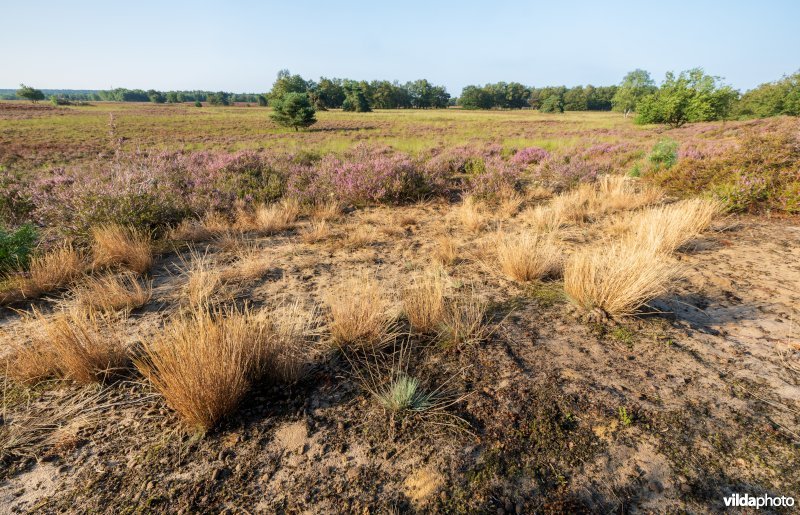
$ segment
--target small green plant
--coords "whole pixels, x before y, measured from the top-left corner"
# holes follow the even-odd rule
[[[0,274],[19,268],[24,268],[28,262],[37,238],[37,233],[35,228],[31,224],[26,224],[15,230],[6,230],[0,229]]]
[[[648,159],[653,168],[657,170],[671,168],[677,161],[678,157],[677,153],[678,145],[676,141],[669,139],[662,139],[655,144],[648,157]]]
[[[195,100],[194,106],[200,108],[198,107],[202,107],[202,103],[198,100],[196,102]]]
[[[641,163],[636,162],[633,166],[628,173],[628,176],[633,177],[637,177],[635,178],[641,177]]]
[[[614,340],[627,345],[632,346],[634,342],[634,333],[630,329],[620,326],[613,329],[608,335]]]
[[[629,426],[633,423],[633,419],[624,406],[620,406],[618,409],[618,414],[620,422],[623,426]]]
[[[378,401],[385,409],[396,413],[408,411],[424,411],[430,408],[434,403],[434,399],[432,394],[423,390],[418,379],[404,374],[400,374],[381,389],[376,392],[376,397]]]

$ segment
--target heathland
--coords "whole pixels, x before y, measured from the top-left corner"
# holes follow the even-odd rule
[[[618,113],[437,110],[318,111],[316,124],[302,132],[275,126],[264,107],[119,103],[55,107],[0,101],[0,357],[3,361],[3,411],[0,420],[0,505],[22,512],[456,512],[719,511],[730,493],[796,495],[800,490],[800,229],[800,128],[796,117],[687,124],[678,128],[638,124]]]

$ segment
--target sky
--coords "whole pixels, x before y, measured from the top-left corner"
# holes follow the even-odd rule
[[[16,88],[21,82],[42,89],[105,89],[116,87],[167,90],[220,90],[236,92],[268,92],[279,70],[288,69],[308,79],[327,77],[408,81],[423,78],[444,86],[456,97],[465,85],[514,80],[529,86],[595,84],[617,84],[628,70],[644,68],[659,82],[667,71],[701,67],[741,91],[800,70],[800,0],[594,1],[524,1],[520,0],[367,2],[359,1],[150,1],[127,2],[74,0],[69,2],[0,0],[0,88]]]

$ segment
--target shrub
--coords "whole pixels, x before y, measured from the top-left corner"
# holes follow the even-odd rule
[[[307,93],[295,92],[289,92],[279,99],[272,101],[273,112],[270,116],[273,121],[282,126],[294,128],[296,132],[299,128],[306,128],[316,123],[315,110],[310,101]]]
[[[550,156],[549,152],[539,147],[526,147],[516,152],[510,159],[511,162],[517,165],[525,165],[536,164],[546,159]]]
[[[520,186],[522,172],[520,168],[511,164],[498,157],[493,157],[481,162],[482,166],[477,167],[477,170],[472,172],[469,177],[468,191],[473,195],[480,198],[485,198],[498,199],[502,192],[517,190]]]
[[[678,156],[677,150],[679,145],[674,140],[668,139],[662,139],[656,143],[648,156],[648,160],[653,167],[657,170],[662,169],[669,169],[676,163]]]
[[[26,224],[15,230],[4,230],[0,227],[0,274],[6,273],[12,270],[26,267],[37,239],[37,232],[32,225]]]

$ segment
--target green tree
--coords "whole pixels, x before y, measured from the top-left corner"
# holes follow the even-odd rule
[[[461,95],[458,100],[458,104],[462,106],[465,109],[491,109],[493,106],[493,100],[490,94],[483,88],[479,86],[470,85],[465,87],[462,91]]]
[[[637,123],[660,123],[675,127],[679,127],[689,122],[709,121],[723,119],[728,116],[734,103],[738,97],[738,92],[727,86],[720,84],[720,79],[706,74],[699,67],[676,75],[669,71],[658,91],[644,97],[637,105]]]
[[[272,102],[282,100],[287,93],[307,93],[309,89],[309,83],[299,75],[292,75],[289,70],[285,69],[278,72],[276,80],[273,84],[272,89],[268,95],[268,99]]]
[[[40,90],[27,86],[24,84],[20,84],[20,88],[16,92],[17,97],[29,100],[33,103],[45,99],[44,93]]]
[[[271,115],[272,120],[282,126],[289,127],[293,127],[296,131],[300,128],[306,128],[316,123],[315,110],[310,101],[307,93],[291,92],[286,94],[281,98],[276,100],[272,100],[273,111]]]
[[[344,111],[355,112],[371,112],[372,110],[361,83],[351,82],[345,85],[345,98],[342,104],[342,108]]]
[[[207,100],[209,104],[217,106],[226,106],[230,105],[230,97],[228,93],[220,91],[220,92],[215,93],[208,95]]]
[[[766,117],[782,115],[800,116],[800,71],[790,76],[785,76],[778,81],[762,84],[742,95],[735,107],[735,115],[745,118],[756,117]]]
[[[636,111],[638,103],[646,96],[656,91],[656,87],[654,82],[647,71],[641,69],[637,69],[628,73],[617,88],[611,100],[613,111],[624,112],[625,118],[630,113]]]
[[[548,113],[553,112],[564,112],[564,104],[562,95],[552,94],[545,99],[541,104],[539,108],[540,112],[544,112]]]
[[[268,101],[266,95],[260,94],[257,97],[258,105],[262,107],[266,107],[268,105]]]

